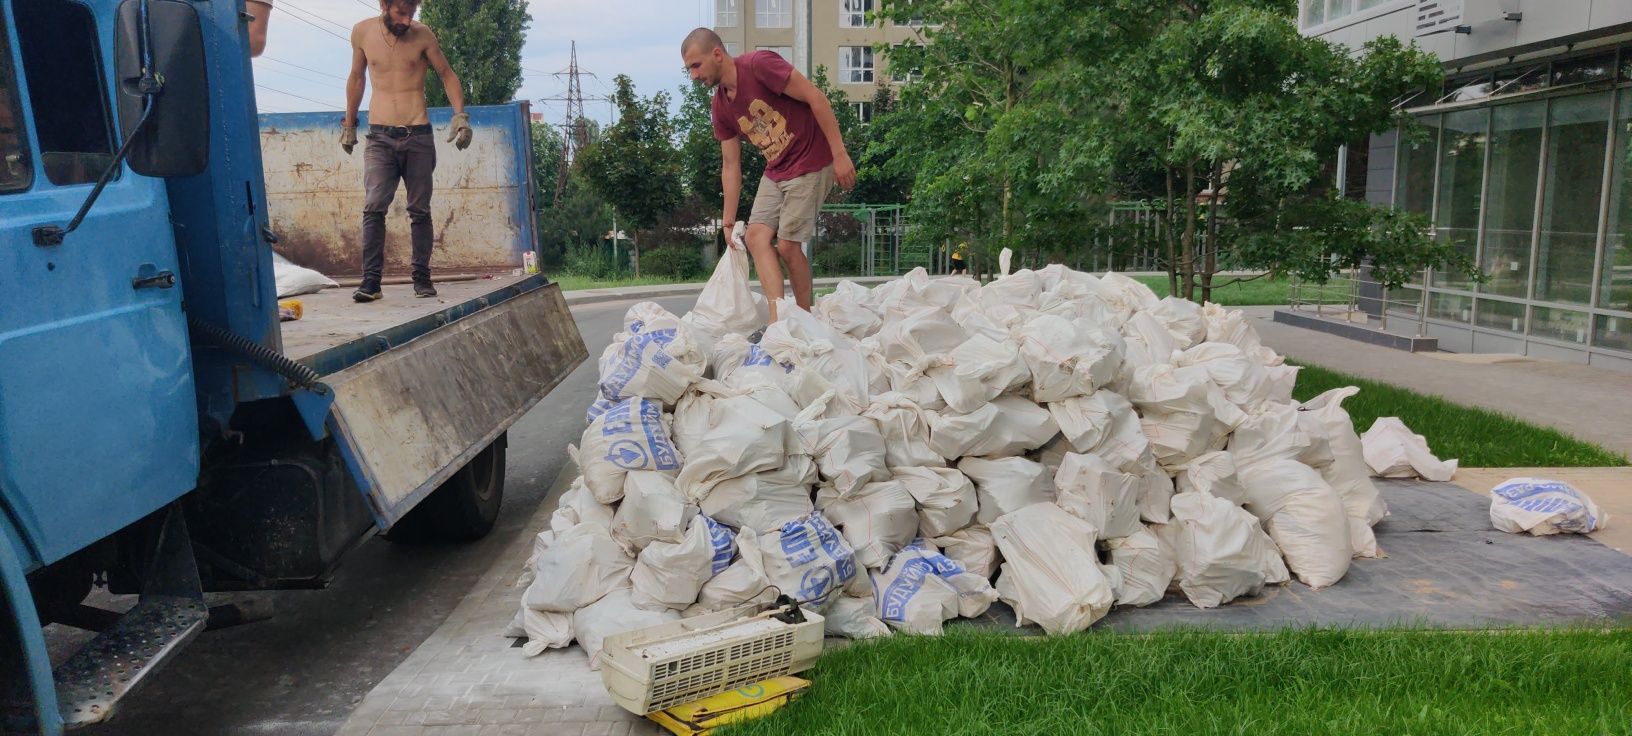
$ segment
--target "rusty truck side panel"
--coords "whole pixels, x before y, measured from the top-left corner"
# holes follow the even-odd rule
[[[474,133],[471,145],[461,152],[445,140],[452,109],[435,107],[429,112],[438,155],[431,208],[435,232],[431,264],[435,274],[504,272],[522,266],[522,253],[535,248],[529,111],[526,101],[506,105],[468,107]],[[337,278],[358,277],[361,269],[360,231],[363,202],[363,149],[366,139],[349,156],[339,147],[341,112],[262,114],[259,118],[270,226],[278,241],[273,248],[294,262]],[[410,249],[405,194],[400,188],[387,215],[386,276],[407,276]],[[360,114],[360,133],[366,133],[367,112]]]

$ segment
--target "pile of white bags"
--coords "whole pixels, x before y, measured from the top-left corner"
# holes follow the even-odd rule
[[[1371,528],[1388,512],[1368,473],[1374,450],[1357,435],[1340,403],[1357,389],[1337,389],[1301,406],[1290,399],[1297,370],[1265,347],[1240,313],[1168,298],[1116,273],[1098,277],[1057,266],[1015,273],[982,287],[968,278],[931,279],[920,270],[871,290],[846,282],[807,313],[787,302],[756,345],[743,335],[763,325],[762,304],[747,290],[735,250],[722,261],[695,311],[680,319],[651,302],[635,305],[601,360],[600,395],[576,454],[582,475],[541,535],[522,581],[529,588],[511,632],[529,637],[529,655],[578,640],[594,656],[602,639],[619,630],[788,595],[825,614],[828,633],[860,639],[900,631],[935,635],[949,619],[980,616],[998,599],[1051,635],[1086,629],[1115,606],[1148,606],[1173,592],[1206,609],[1296,578],[1314,589],[1339,582],[1353,557],[1381,555]]]

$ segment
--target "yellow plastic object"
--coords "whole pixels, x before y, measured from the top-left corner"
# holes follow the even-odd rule
[[[278,302],[279,314],[280,321],[290,321],[299,320],[303,315],[303,305],[301,301],[297,299],[286,299]]]
[[[811,685],[810,681],[790,676],[781,676],[694,702],[650,713],[647,717],[673,733],[682,736],[703,736],[722,726],[762,717],[781,708],[803,694]]]

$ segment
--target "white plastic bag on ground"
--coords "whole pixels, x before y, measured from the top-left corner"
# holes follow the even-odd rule
[[[1491,489],[1490,519],[1495,529],[1510,533],[1527,533],[1538,536],[1565,533],[1589,534],[1608,525],[1609,515],[1603,511],[1584,493],[1564,482],[1537,478],[1524,477],[1507,480]]]
[[[1304,404],[1298,418],[1305,431],[1328,450],[1330,462],[1318,464],[1325,457],[1305,458],[1340,495],[1350,522],[1350,536],[1356,557],[1377,557],[1380,553],[1372,527],[1388,514],[1387,507],[1370,476],[1370,470],[1365,460],[1362,442],[1355,431],[1349,414],[1340,406],[1343,400],[1359,392],[1357,386],[1328,390]]]
[[[1114,467],[1127,472],[1131,471],[1150,450],[1149,443],[1131,403],[1122,395],[1102,389],[1089,396],[1072,398],[1049,404],[1049,411],[1076,452],[1098,454]]]
[[[845,540],[854,552],[856,562],[866,568],[881,568],[894,553],[910,542],[917,534],[918,518],[913,497],[902,483],[893,480],[861,485],[846,494],[840,494],[830,487],[824,487],[818,493],[816,503],[817,509],[842,531]]]
[[[571,644],[573,640],[572,619],[574,614],[553,612],[535,611],[522,604],[505,635],[514,638],[518,636],[527,638],[521,649],[525,657],[535,657],[550,649],[563,648]]]
[[[1200,491],[1177,494],[1172,501],[1173,522],[1160,528],[1160,533],[1173,550],[1177,560],[1179,586],[1190,602],[1199,608],[1212,608],[1244,595],[1257,595],[1265,584],[1277,584],[1287,581],[1289,574],[1275,544],[1261,528],[1256,517],[1227,500]]]
[[[1172,549],[1153,532],[1142,527],[1127,537],[1106,540],[1101,543],[1109,552],[1110,562],[1121,574],[1121,585],[1117,587],[1117,605],[1144,606],[1161,601],[1177,574],[1177,561]]]
[[[1036,403],[1056,402],[1075,396],[1087,395],[1111,382],[1122,368],[1120,342],[1087,321],[1074,322],[1058,316],[1044,315],[1031,319],[1018,332],[1018,341],[1021,355],[1032,376],[1032,397]]]
[[[917,503],[918,535],[931,538],[950,534],[969,525],[978,509],[978,502],[974,484],[961,472],[952,468],[930,467],[898,468],[893,471],[893,480],[901,484]]]
[[[612,519],[611,534],[631,554],[636,554],[653,542],[680,542],[686,537],[687,529],[697,512],[696,506],[689,503],[675,486],[673,478],[665,474],[648,471],[636,471],[626,474],[623,497]]]
[[[885,567],[871,576],[878,601],[879,617],[892,627],[913,633],[939,635],[945,620],[956,617],[974,618],[983,614],[999,597],[986,578],[969,572],[956,562],[943,555],[925,540],[917,539],[893,556]]]
[[[1013,608],[1019,625],[1034,621],[1050,635],[1066,634],[1084,630],[1107,613],[1114,602],[1114,590],[1100,567],[1095,547],[1096,531],[1091,525],[1052,504],[1038,503],[1002,516],[990,526],[1004,559],[996,585],[1000,598]]]
[[[1232,502],[1237,505],[1245,503],[1246,493],[1240,481],[1233,455],[1226,451],[1215,451],[1199,456],[1177,469],[1176,488],[1177,493],[1203,492]]]
[[[928,445],[930,432],[925,412],[916,404],[898,393],[890,392],[875,397],[863,415],[876,421],[885,440],[886,461],[890,468],[903,467],[944,466],[946,461]]]
[[[998,571],[1000,560],[995,540],[988,527],[981,525],[971,525],[948,535],[937,537],[931,541],[941,549],[942,553],[959,564],[972,574],[989,579]]]
[[[836,287],[834,292],[818,299],[814,306],[815,314],[837,330],[858,338],[866,337],[876,332],[883,323],[878,314],[866,305],[867,288],[850,281],[842,281]]]
[[[570,613],[594,602],[614,589],[627,586],[634,561],[614,539],[606,528],[591,524],[580,524],[557,535],[555,540],[534,560],[535,578],[523,596],[524,605],[535,610]]]
[[[807,514],[812,510],[811,490],[817,479],[815,462],[807,455],[790,455],[785,458],[780,468],[725,480],[717,484],[699,504],[701,511],[711,518],[734,527],[768,531]]]
[[[1063,509],[1092,525],[1101,539],[1127,537],[1141,530],[1139,499],[1141,485],[1139,477],[1117,471],[1096,455],[1071,453],[1066,455],[1054,479],[1058,495],[1057,504]]]
[[[971,412],[1007,391],[1026,385],[1031,379],[1031,373],[1022,357],[1016,344],[1011,341],[998,341],[982,334],[975,334],[926,372],[937,388],[943,400],[952,411],[963,413]]]
[[[1398,417],[1381,417],[1361,436],[1364,457],[1373,474],[1385,478],[1403,478],[1420,477],[1425,480],[1440,482],[1451,480],[1457,468],[1457,460],[1441,461],[1432,454],[1424,437],[1413,433]]]
[[[1247,510],[1262,519],[1266,530],[1284,555],[1288,567],[1301,581],[1315,590],[1338,582],[1347,573],[1353,553],[1353,546],[1349,536],[1349,523],[1339,496],[1315,470],[1295,460],[1272,460],[1239,468],[1239,474],[1247,493]]]
[[[615,404],[585,430],[575,457],[582,472],[585,484],[596,500],[602,503],[613,503],[622,497],[625,476],[628,472],[641,470],[667,472],[679,471],[682,459],[672,442],[659,404],[642,398],[631,398]]]
[[[614,402],[633,397],[646,397],[672,406],[689,386],[702,378],[708,356],[692,337],[691,329],[655,302],[641,302],[631,307],[625,317],[625,331],[617,334],[599,359],[599,389],[603,398]]]
[[[890,635],[889,627],[877,617],[877,607],[874,596],[870,594],[860,597],[847,595],[837,596],[824,616],[825,635],[830,636],[839,636],[855,640],[867,639]]]
[[[763,309],[757,304],[749,285],[748,256],[745,249],[728,247],[719,259],[715,269],[688,315],[688,319],[707,326],[716,337],[729,333],[747,334],[764,325],[768,317],[768,308]]]
[[[572,627],[578,641],[590,659],[590,668],[597,671],[600,667],[599,656],[606,638],[619,634],[675,621],[682,617],[673,610],[651,611],[635,607],[631,601],[631,590],[626,587],[609,593],[599,601],[574,613]]]
[[[760,535],[758,542],[768,579],[782,593],[819,612],[824,612],[835,598],[846,592],[858,595],[866,595],[870,587],[855,558],[855,554],[841,535],[820,512],[814,512],[804,518],[789,522],[780,528]]]
[[[994,459],[968,457],[959,462],[958,469],[975,484],[979,508],[976,519],[979,523],[988,525],[1004,515],[1038,503],[1052,503],[1056,496],[1054,485],[1042,464],[1020,457]]]
[[[774,601],[777,593],[766,573],[757,534],[752,528],[743,528],[736,533],[733,540],[737,553],[736,558],[721,569],[719,558],[714,561],[715,575],[704,584],[698,593],[697,602],[684,612],[686,617],[721,611],[750,603],[764,604]],[[719,542],[714,545],[719,550]]]
[[[682,542],[654,542],[641,551],[631,572],[632,603],[638,607],[650,610],[671,609],[678,611],[683,610],[695,603],[702,587],[716,572],[720,557],[729,560],[734,550],[734,537],[725,526],[710,522],[705,516],[694,516]]]
[[[273,256],[275,283],[277,298],[281,299],[308,294],[316,293],[326,288],[339,287],[338,283],[317,271],[294,264],[274,251]]]

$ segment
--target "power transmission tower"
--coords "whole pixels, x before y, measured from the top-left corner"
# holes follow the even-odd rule
[[[595,77],[593,73],[583,70],[578,64],[576,54],[576,42],[572,41],[570,65],[566,70],[553,74],[558,78],[565,78],[568,87],[564,97],[545,98],[552,101],[564,101],[566,105],[565,121],[562,125],[563,135],[562,150],[554,196],[554,205],[560,206],[570,167],[576,157],[588,144],[588,130],[584,115],[584,99],[581,82],[582,76]]]

